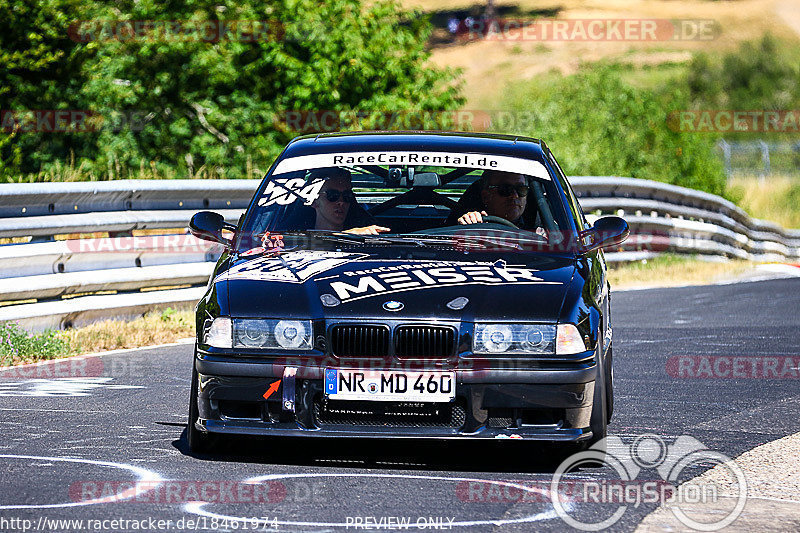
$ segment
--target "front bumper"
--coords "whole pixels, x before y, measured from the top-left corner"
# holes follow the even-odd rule
[[[531,370],[508,369],[456,370],[456,399],[448,404],[328,401],[323,392],[323,367],[303,364],[290,365],[226,360],[200,353],[195,359],[198,376],[198,429],[214,433],[295,436],[375,438],[454,439],[507,439],[553,441],[583,441],[591,438],[590,421],[597,365],[591,364],[569,369]],[[271,385],[279,387],[264,397]]]

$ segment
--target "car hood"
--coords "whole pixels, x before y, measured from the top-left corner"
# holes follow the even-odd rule
[[[487,255],[464,260],[464,253],[436,254],[435,259],[408,259],[345,251],[293,251],[274,255],[241,258],[214,279],[215,283],[226,283],[230,314],[235,317],[342,318],[365,320],[429,319],[448,320],[525,320],[556,323],[569,284],[575,269],[574,259],[540,254],[516,254],[504,260]]]

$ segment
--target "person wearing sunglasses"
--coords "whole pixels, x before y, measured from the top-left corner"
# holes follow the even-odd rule
[[[371,218],[357,202],[352,189],[351,176],[347,170],[339,168],[331,168],[317,173],[326,180],[321,189],[319,195],[313,202],[311,206],[316,212],[314,229],[322,230],[343,231],[348,233],[372,235],[390,231],[390,228],[383,227],[372,223]],[[345,226],[356,226],[346,229]]]
[[[482,185],[480,195],[484,209],[480,211],[470,211],[460,216],[456,221],[461,225],[481,223],[484,216],[496,216],[507,220],[520,227],[524,225],[522,217],[526,207],[529,188],[525,175],[499,171],[487,170],[481,175]]]

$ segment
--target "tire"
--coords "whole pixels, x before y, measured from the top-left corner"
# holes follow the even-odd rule
[[[607,422],[608,418],[607,401],[607,396],[605,382],[605,372],[599,374],[595,382],[593,401],[590,423],[590,427],[592,431],[592,438],[583,445],[584,449],[592,448],[605,454],[606,450],[605,441],[607,434]],[[600,448],[595,446],[602,441]]]
[[[595,382],[592,410],[590,421],[590,426],[592,433],[591,439],[577,443],[573,443],[563,449],[563,453],[559,456],[559,460],[565,460],[570,456],[576,453],[585,452],[588,450],[595,451],[598,458],[597,462],[586,462],[585,466],[596,468],[604,467],[605,462],[599,458],[605,457],[607,450],[605,439],[607,435],[607,421],[606,396],[602,373]]]
[[[607,419],[607,423],[611,422],[614,409],[613,368],[613,341],[609,346],[606,357],[606,380],[605,380]]]
[[[196,423],[199,417],[198,400],[198,375],[193,362],[192,375],[192,380],[190,396],[189,413],[187,428],[187,437],[190,450],[195,453],[210,453],[215,451],[217,446],[218,440],[217,436],[200,430],[196,427]]]

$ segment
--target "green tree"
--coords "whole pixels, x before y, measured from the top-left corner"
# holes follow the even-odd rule
[[[202,39],[152,40],[148,39],[106,40],[98,44],[96,55],[82,67],[87,80],[82,92],[106,116],[122,110],[140,110],[147,116],[141,130],[102,131],[95,163],[101,166],[121,161],[123,167],[135,169],[144,164],[173,168],[213,168],[215,174],[228,177],[242,177],[250,159],[263,172],[294,133],[281,122],[284,111],[343,110],[453,109],[463,102],[453,81],[455,72],[428,67],[425,46],[429,29],[427,21],[413,15],[404,15],[397,3],[383,0],[364,7],[358,0],[333,0],[322,3],[306,0],[284,0],[272,2],[192,0],[179,6],[146,0],[124,3],[124,16],[115,15],[116,8],[105,8],[99,16],[132,20],[190,20],[196,25],[210,21],[267,21],[273,35],[253,41],[232,36],[212,43]]]
[[[71,21],[89,15],[91,8],[77,0],[0,0],[0,65],[0,108],[3,112],[0,136],[10,133],[34,110],[48,110],[85,109],[85,103],[80,94],[82,79],[79,68],[91,52],[70,38],[67,31]],[[12,136],[0,141],[1,172],[8,177],[19,172],[35,172],[42,165],[58,159],[66,160],[73,151],[81,151],[93,144],[91,140],[79,134],[34,131],[18,131]]]
[[[800,103],[800,69],[797,64],[783,49],[775,38],[767,33],[758,42],[744,42],[737,51],[726,54],[723,58],[716,60],[706,54],[701,53],[695,56],[688,70],[688,84],[692,101],[695,107],[736,109],[737,110],[787,110]]]
[[[411,110],[453,110],[463,103],[455,71],[430,67],[425,47],[430,29],[429,21],[418,14],[405,12],[395,0],[379,0],[366,6],[357,0],[331,0],[321,3],[305,0],[188,0],[180,3],[149,0],[40,0],[0,0],[0,110],[85,110],[94,114],[88,123],[99,131],[18,132],[11,137],[0,128],[1,173],[7,179],[16,172],[33,173],[74,161],[96,178],[136,177],[140,168],[155,169],[159,175],[197,175],[202,168],[211,176],[236,177],[265,170],[294,133],[282,119],[286,111]],[[226,33],[209,40],[205,34],[191,36],[186,28],[202,29],[206,23],[227,24]],[[157,28],[128,34],[120,21],[155,21]],[[266,21],[266,34],[253,38],[247,34],[256,21]],[[169,26],[170,21],[181,22],[182,30]]]

